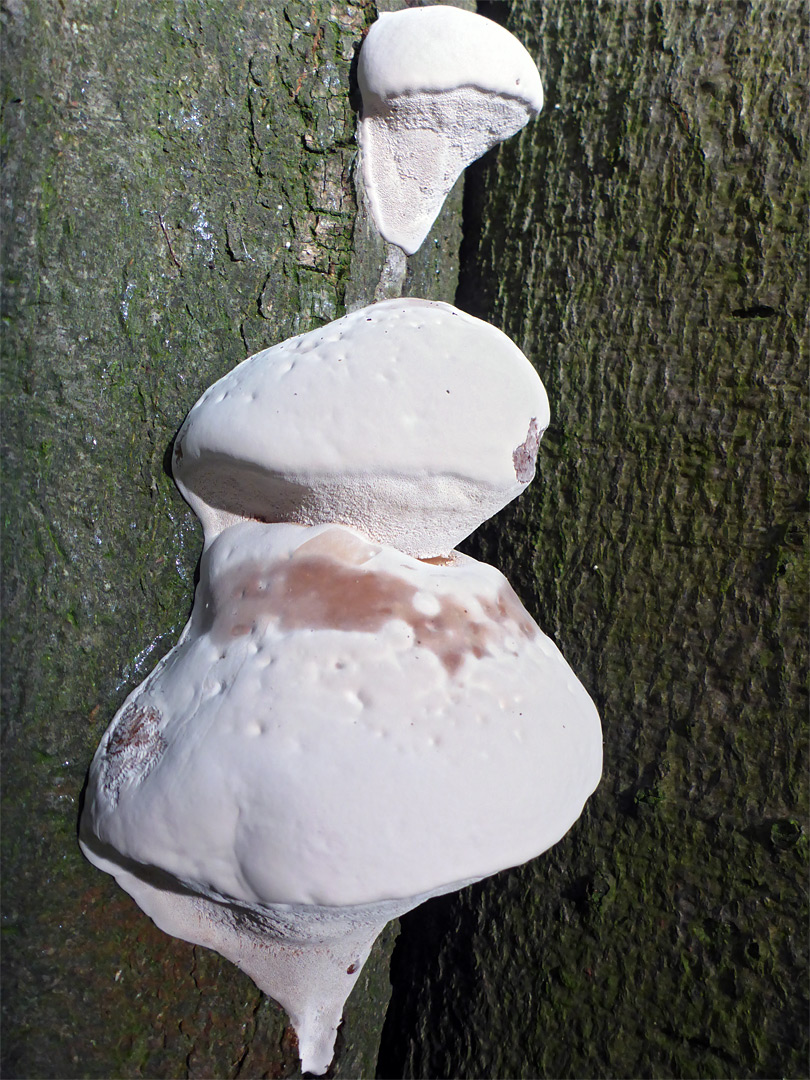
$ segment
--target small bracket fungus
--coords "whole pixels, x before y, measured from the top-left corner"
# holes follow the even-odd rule
[[[601,775],[602,742],[597,710],[555,646],[536,626],[499,570],[451,550],[453,544],[527,485],[548,413],[545,391],[525,357],[502,333],[445,305],[405,299],[376,305],[250,358],[205,393],[182,425],[174,461],[177,483],[204,523],[206,539],[192,614],[177,644],[124,703],[103,738],[91,766],[79,834],[87,859],[116,878],[157,925],[172,935],[215,949],[236,964],[287,1010],[297,1031],[303,1070],[320,1074],[328,1068],[344,1004],[383,925],[425,900],[531,858],[557,842],[577,819]]]
[[[445,556],[480,524],[518,495],[532,478],[538,442],[549,421],[548,399],[540,378],[518,347],[500,330],[445,303],[399,298],[364,308],[319,329],[284,342],[249,358],[209,389],[190,412],[175,442],[174,473],[180,490],[202,521],[207,541],[233,522],[253,518],[309,524],[336,522],[359,528],[374,539],[420,558]]]
[[[540,75],[529,53],[513,35],[489,19],[445,4],[382,14],[372,26],[359,53],[358,78],[363,104],[359,134],[364,182],[375,223],[383,238],[411,254],[421,246],[457,177],[473,161],[499,142],[513,135],[543,108],[543,90]]]

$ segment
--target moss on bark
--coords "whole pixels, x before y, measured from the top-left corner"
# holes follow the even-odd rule
[[[550,393],[553,424],[540,446],[537,477],[526,495],[478,532],[467,550],[499,565],[591,691],[604,718],[605,779],[579,822],[561,844],[537,861],[414,913],[403,921],[380,1075],[422,1077],[805,1076],[807,1068],[807,575],[806,526],[807,188],[807,21],[799,3],[549,3],[488,4],[535,54],[549,92],[546,110],[537,122],[489,157],[469,178],[459,304],[501,326],[532,357]]]
[[[80,794],[90,757],[117,707],[176,640],[190,609],[202,533],[167,472],[167,452],[183,418],[202,390],[250,353],[341,315],[349,293],[354,304],[371,302],[386,251],[355,231],[355,123],[349,75],[363,31],[375,16],[374,4],[220,2],[7,0],[2,9],[4,40],[2,79],[4,197],[3,384],[3,1073],[10,1077],[294,1076],[298,1058],[286,1017],[237,969],[216,955],[161,935],[114,883],[82,860],[75,840]],[[334,1075],[373,1075],[388,986],[391,931],[380,941],[347,1008]],[[429,296],[453,297],[459,241],[460,191],[442,218],[436,244],[410,261],[404,285]]]

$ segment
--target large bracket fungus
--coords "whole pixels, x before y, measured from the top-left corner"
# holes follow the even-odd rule
[[[228,524],[251,518],[312,524],[337,522],[362,529],[370,537],[420,558],[446,555],[463,539],[523,490],[533,475],[538,442],[549,421],[548,399],[541,381],[520,349],[503,332],[444,303],[401,298],[374,305],[252,356],[211,387],[193,407],[175,442],[174,473],[180,490],[200,518],[208,541]]]
[[[548,412],[545,391],[527,359],[503,334],[445,304],[403,299],[373,306],[251,357],[204,394],[182,426],[173,463],[178,484],[205,526],[205,545],[191,618],[175,647],[126,701],[103,738],[90,769],[80,840],[90,862],[112,874],[164,931],[221,952],[287,1010],[297,1031],[303,1070],[321,1074],[329,1066],[342,1008],[377,935],[388,921],[431,897],[530,859],[558,841],[575,821],[600,778],[602,746],[597,710],[553,643],[539,630],[499,571],[452,550],[462,537],[526,486]]]
[[[383,14],[372,26],[361,49],[358,64],[358,80],[362,96],[362,117],[359,129],[363,178],[374,220],[382,237],[411,254],[421,246],[455,181],[466,167],[496,144],[515,134],[543,107],[542,79],[529,53],[513,35],[489,19],[452,6],[438,5]]]

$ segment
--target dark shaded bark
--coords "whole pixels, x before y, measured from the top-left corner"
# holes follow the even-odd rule
[[[176,640],[190,609],[202,533],[165,468],[172,438],[202,390],[251,352],[341,315],[348,293],[354,305],[372,301],[385,246],[356,226],[354,113],[349,69],[375,5],[314,2],[213,4],[200,2],[8,0],[3,4],[3,624],[3,1075],[10,1077],[283,1076],[298,1072],[296,1049],[285,1015],[226,960],[161,934],[114,883],[83,860],[75,842],[80,793],[95,746],[122,700]],[[350,1001],[339,1037],[336,1075],[372,1074],[387,996],[392,929],[381,940]],[[460,238],[457,192],[430,247],[409,262],[405,288],[421,296],[453,296]]]
[[[807,604],[806,501],[807,16],[799,3],[564,3],[489,5],[535,54],[549,92],[542,117],[468,174],[460,305],[502,327],[532,357],[550,393],[553,424],[540,446],[537,477],[526,495],[481,529],[466,549],[500,566],[593,694],[604,717],[605,779],[570,835],[542,859],[412,913],[403,921],[379,1075],[421,1077],[798,1077],[807,1075]]]

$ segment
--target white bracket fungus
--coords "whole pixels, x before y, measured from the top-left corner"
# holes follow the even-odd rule
[[[496,144],[513,135],[543,108],[543,90],[540,75],[529,53],[513,35],[489,19],[445,4],[382,14],[371,27],[359,54],[358,79],[363,103],[359,134],[364,182],[375,223],[383,238],[411,254],[420,247],[458,176],[471,163]]]
[[[540,378],[518,347],[503,332],[444,303],[398,298],[360,309],[322,328],[285,341],[246,360],[209,389],[193,407],[175,442],[174,473],[180,490],[203,522],[207,542],[225,526],[250,518],[306,524],[337,522],[362,529],[370,537],[420,558],[446,555],[478,526],[518,495],[532,478],[539,440],[549,421],[548,399]]]
[[[303,1070],[320,1074],[328,1068],[344,1004],[377,936],[387,922],[431,897],[527,860],[556,843],[575,821],[601,776],[601,731],[596,708],[552,642],[540,631],[498,570],[451,550],[454,544],[527,485],[548,411],[543,385],[521,352],[499,331],[444,304],[399,299],[370,307],[248,359],[203,395],[180,430],[174,462],[177,483],[204,523],[206,539],[192,615],[177,644],[128,698],[103,738],[92,762],[80,830],[82,849],[93,864],[108,871],[166,933],[218,950],[287,1010],[298,1034]]]

